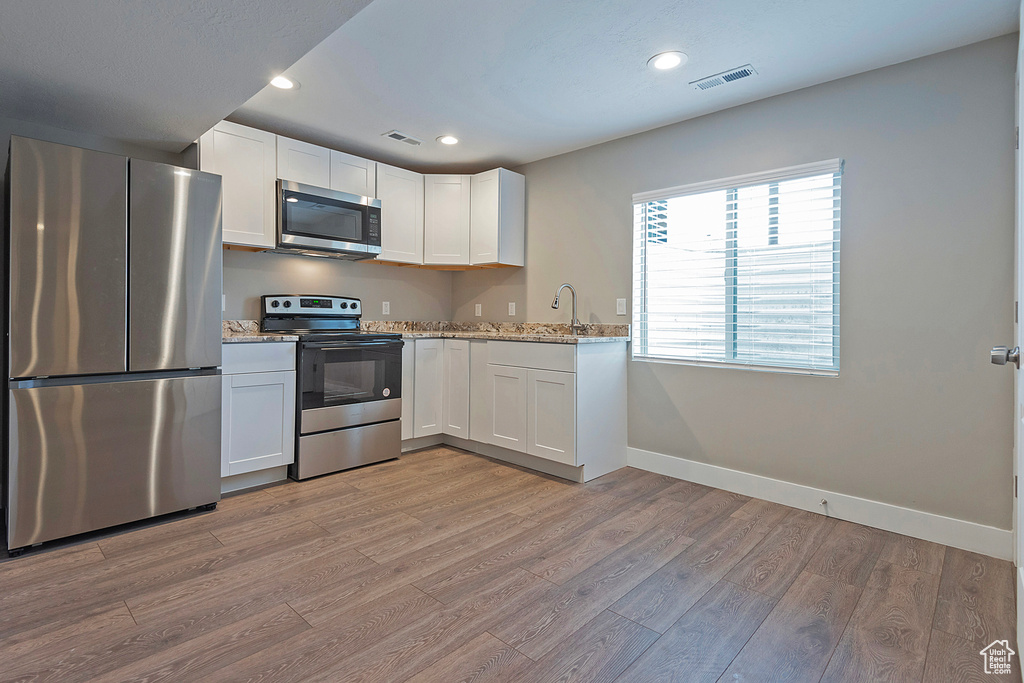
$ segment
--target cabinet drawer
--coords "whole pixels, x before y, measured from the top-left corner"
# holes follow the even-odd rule
[[[258,372],[290,371],[295,370],[296,343],[292,342],[255,342],[253,343],[231,343],[223,344],[222,357],[222,374],[228,375],[241,373]]]
[[[568,344],[506,341],[487,341],[488,360],[490,364],[567,372],[575,372],[575,346]]]

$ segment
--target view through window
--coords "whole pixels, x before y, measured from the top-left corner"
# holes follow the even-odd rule
[[[634,270],[633,357],[807,371],[816,374],[837,374],[839,367],[839,273],[841,160],[827,162],[634,196]]]

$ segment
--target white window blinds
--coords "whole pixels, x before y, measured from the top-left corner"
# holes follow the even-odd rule
[[[633,357],[834,375],[839,371],[839,290],[840,196],[843,161],[836,160],[634,195]]]

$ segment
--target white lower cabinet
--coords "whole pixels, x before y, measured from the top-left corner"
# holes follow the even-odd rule
[[[574,373],[531,369],[527,373],[527,454],[576,466],[575,436],[576,428],[576,390]]]
[[[626,466],[626,342],[574,344],[452,339],[416,339],[414,353],[407,356],[414,363],[412,412],[416,421],[414,431],[403,430],[403,439],[441,434],[459,438],[452,443],[481,453],[577,480],[590,480]],[[408,402],[403,403],[403,417]]]
[[[442,413],[443,417],[442,433],[468,439],[470,432],[470,344],[469,340],[445,339],[443,343],[444,365]]]
[[[528,436],[528,389],[528,371],[524,368],[487,364],[487,393],[484,400],[488,401],[491,418],[488,443],[522,452],[527,452]]]
[[[417,438],[442,433],[443,409],[443,339],[416,339],[415,343],[414,378],[414,406],[413,410],[414,424],[413,436]]]
[[[239,343],[225,344],[223,349],[222,436],[222,476],[226,477],[291,464],[294,458],[294,435],[296,378],[294,369],[295,345],[291,343],[261,343]]]
[[[402,440],[414,438],[414,408],[415,386],[415,340],[405,340],[402,352],[402,413],[401,417],[402,427]]]

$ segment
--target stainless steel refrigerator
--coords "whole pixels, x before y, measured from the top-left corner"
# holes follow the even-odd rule
[[[8,548],[16,552],[34,544],[175,511],[213,504],[220,499],[221,321],[221,178],[217,175],[14,136],[11,140],[6,179],[6,364],[7,368],[5,500]]]

